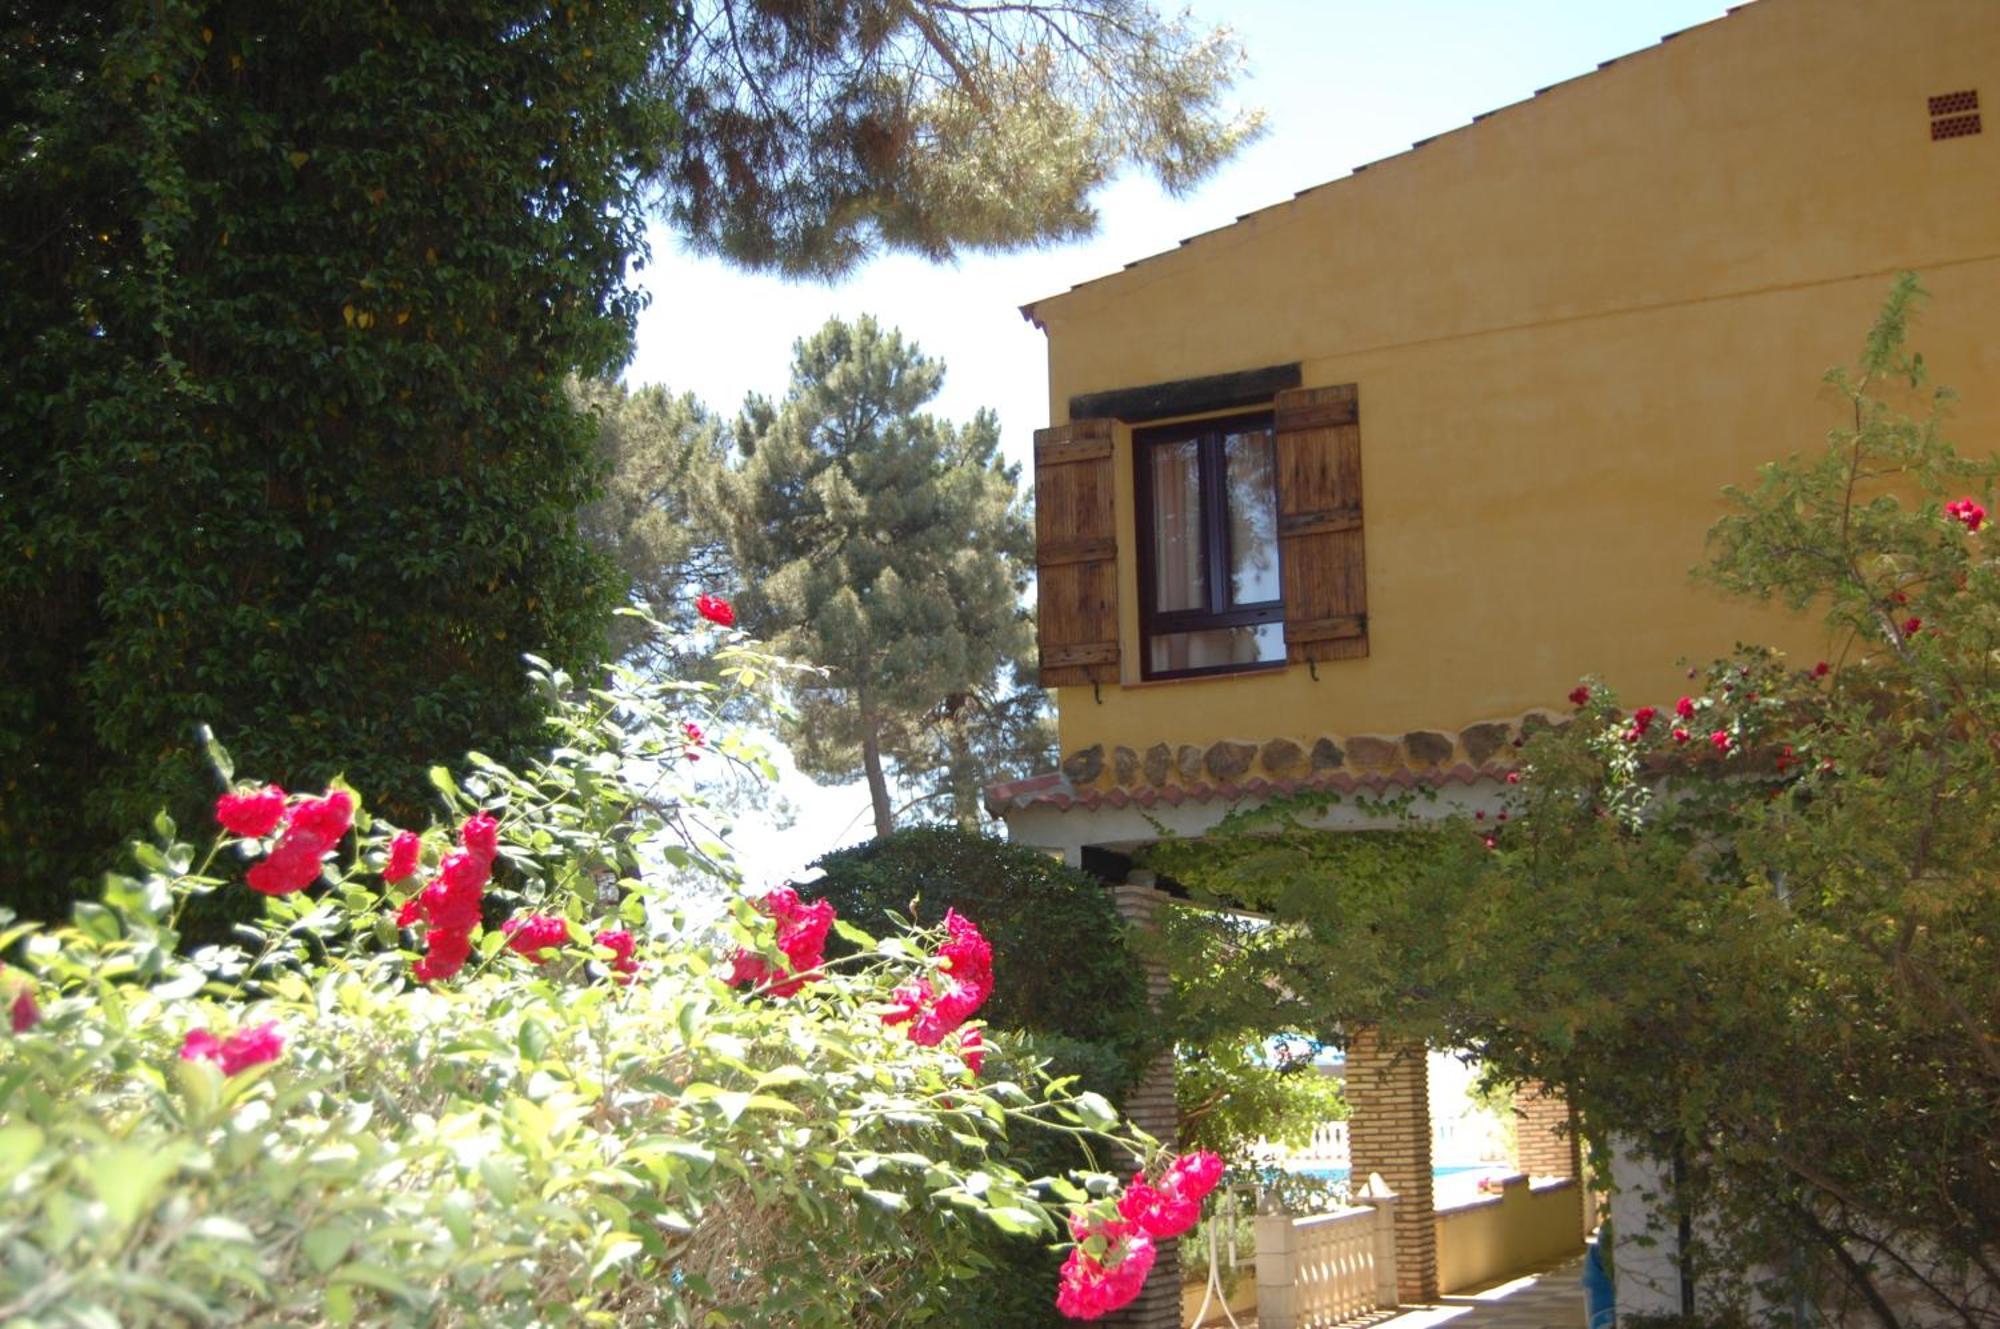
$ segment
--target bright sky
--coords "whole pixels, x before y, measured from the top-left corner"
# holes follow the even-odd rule
[[[641,275],[651,297],[627,380],[694,392],[716,409],[732,413],[749,390],[779,396],[786,387],[792,342],[834,316],[870,314],[899,329],[948,366],[947,385],[932,409],[957,420],[986,405],[999,412],[1005,449],[1027,474],[1033,430],[1047,423],[1045,344],[1018,312],[1021,305],[1108,272],[1383,157],[1627,53],[1656,43],[1662,35],[1721,16],[1723,0],[1193,0],[1196,17],[1235,28],[1250,56],[1238,98],[1266,113],[1266,136],[1192,195],[1173,200],[1145,178],[1123,178],[1099,197],[1100,231],[1092,240],[1029,253],[968,257],[946,268],[903,256],[878,259],[837,285],[799,284],[744,274],[682,253],[667,230],[654,228],[654,262]],[[821,852],[868,835],[867,798],[862,786],[823,790],[793,775],[781,787],[798,812],[790,829],[742,826],[736,839],[752,884],[778,881]]]

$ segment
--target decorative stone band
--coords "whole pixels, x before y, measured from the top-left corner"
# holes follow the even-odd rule
[[[1316,788],[1343,790],[1409,788],[1425,783],[1465,782],[1504,775],[1512,766],[1515,747],[1536,730],[1567,726],[1569,718],[1536,709],[1514,719],[1485,721],[1455,731],[1417,730],[1400,735],[1323,736],[1305,741],[1282,736],[1259,742],[1225,739],[1204,746],[1158,742],[1145,747],[1095,745],[1068,753],[1058,772],[991,786],[985,791],[987,807],[996,816],[1011,808],[1041,803],[1126,806],[1238,797]]]

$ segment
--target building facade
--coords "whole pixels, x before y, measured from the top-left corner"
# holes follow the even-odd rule
[[[1897,272],[1916,270],[1930,294],[1911,335],[1936,380],[1962,393],[1947,433],[1965,450],[2000,440],[2000,130],[1986,127],[2000,93],[2000,5],[1988,0],[1760,0],[1417,146],[1023,310],[1048,336],[1051,424],[1036,440],[1042,681],[1057,692],[1063,768],[988,791],[1013,837],[1080,861],[1115,862],[1161,833],[1198,834],[1243,803],[1305,786],[1350,790],[1437,789],[1444,812],[1495,806],[1521,728],[1554,719],[1579,676],[1600,675],[1628,698],[1670,700],[1683,687],[1683,665],[1758,640],[1813,661],[1827,644],[1808,619],[1723,597],[1690,581],[1726,484],[1750,482],[1761,463],[1818,447],[1840,418],[1821,376],[1853,355]],[[1379,1095],[1392,1117],[1409,1093],[1387,1059]],[[1329,827],[1368,829],[1350,803],[1328,814]],[[1392,1119],[1390,1149],[1424,1132]],[[1366,1127],[1356,1121],[1356,1175],[1363,1173]],[[1416,1187],[1414,1158],[1389,1169]]]

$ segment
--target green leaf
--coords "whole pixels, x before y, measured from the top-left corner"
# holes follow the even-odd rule
[[[248,1245],[255,1244],[256,1239],[251,1229],[240,1221],[223,1215],[210,1215],[197,1220],[189,1230],[191,1235],[230,1243]]]
[[[192,1148],[183,1141],[165,1141],[148,1144],[119,1144],[95,1154],[84,1164],[84,1174],[120,1229],[127,1228],[150,1208],[164,1183],[175,1173]]]
[[[1018,1235],[1034,1235],[1053,1231],[1052,1226],[1044,1215],[1028,1209],[1011,1206],[999,1206],[984,1210],[989,1219],[1003,1231]]]
[[[1092,1090],[1078,1095],[1069,1104],[1088,1125],[1100,1130],[1109,1130],[1117,1125],[1118,1115],[1115,1109],[1102,1095]]]
[[[872,935],[842,919],[835,918],[834,929],[837,935],[863,951],[872,951],[877,949],[877,940]]]
[[[46,1138],[44,1130],[26,1121],[0,1126],[0,1182],[9,1181],[32,1162],[42,1148]]]
[[[638,1239],[627,1234],[615,1234],[605,1251],[593,1265],[589,1277],[594,1281],[603,1277],[609,1270],[638,1256],[643,1251],[643,1245]]]
[[[216,738],[211,728],[204,724],[197,727],[197,736],[205,751],[211,765],[225,785],[232,783],[235,777],[235,765],[229,752]],[[170,839],[171,831],[166,833]]]
[[[419,1304],[423,1299],[423,1294],[417,1287],[400,1278],[392,1271],[370,1263],[347,1263],[329,1275],[330,1282],[335,1285],[357,1285],[369,1287],[389,1294],[411,1304]]]
[[[302,1245],[313,1268],[324,1275],[345,1259],[360,1230],[352,1223],[336,1220],[313,1227],[303,1238]]]

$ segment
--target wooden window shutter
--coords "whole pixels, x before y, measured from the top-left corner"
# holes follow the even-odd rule
[[[1113,462],[1113,421],[1089,418],[1035,432],[1035,497],[1037,540],[1038,630],[1041,686],[1054,687],[1118,681],[1119,672],[1116,519]]]
[[[1274,427],[1277,453],[1278,529],[1287,657],[1290,662],[1342,660],[1368,656],[1368,642],[1357,387],[1350,385],[1280,391],[1274,400]]]

